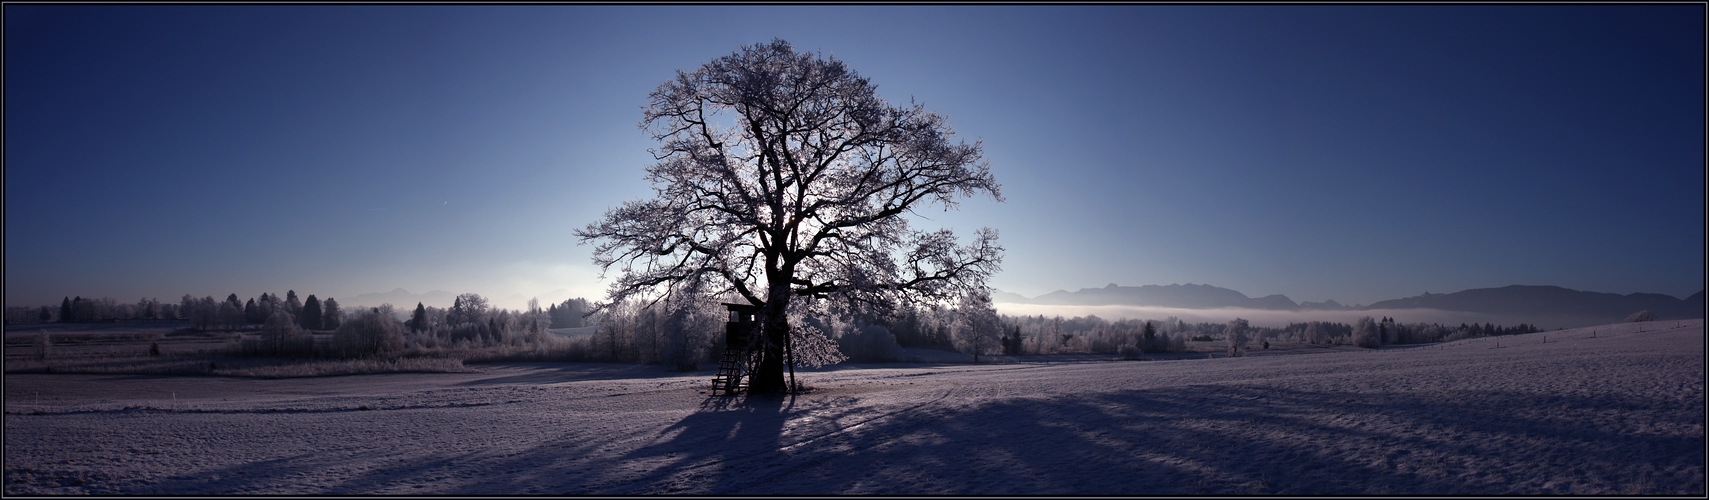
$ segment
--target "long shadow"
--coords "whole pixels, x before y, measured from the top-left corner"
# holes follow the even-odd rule
[[[1205,494],[1361,495],[1404,494],[1704,494],[1703,399],[1682,402],[1641,397],[1522,393],[1497,391],[1362,393],[1352,389],[1303,390],[1257,385],[1204,385],[985,400],[953,393],[931,401],[863,401],[831,391],[802,398],[708,398],[699,410],[647,436],[602,436],[568,432],[517,453],[496,456],[481,450],[387,462],[382,455],[323,459],[306,455],[241,465],[167,480],[145,491],[166,494],[263,492],[298,475],[357,465],[366,471],[316,493],[412,493],[413,486],[434,494],[962,494],[1196,495]],[[433,486],[449,479],[463,486],[447,489]]]
[[[597,443],[565,441],[544,444],[483,467],[490,471],[505,471],[448,491],[433,491],[437,494],[469,495],[488,494],[580,494],[617,495],[689,493],[726,493],[746,487],[748,478],[773,472],[784,425],[794,411],[794,398],[786,397],[707,398],[698,411],[652,435],[635,438],[661,440],[617,457],[601,456],[593,467],[544,471],[540,468],[563,463],[565,457],[578,455],[573,449],[580,447],[589,457],[600,451]],[[375,471],[375,476],[395,476],[396,470]]]
[[[648,494],[677,493],[691,490],[717,494],[734,492],[741,489],[749,478],[770,473],[777,467],[785,422],[791,418],[795,409],[793,396],[745,396],[738,398],[708,398],[700,410],[659,432],[660,436],[672,436],[667,440],[640,448],[623,456],[620,460],[633,461],[663,457],[665,465],[635,479],[637,490],[616,492]]]
[[[1490,400],[1523,402],[1534,395],[1490,392],[1461,402],[1401,396],[1366,402],[1349,393],[1298,391],[1251,387],[1216,388],[1188,387],[1048,399],[1010,399],[963,408],[947,404],[914,414],[871,421],[856,429],[779,454],[774,430],[792,415],[788,412],[694,414],[673,427],[685,431],[666,442],[636,450],[622,460],[677,459],[639,478],[634,492],[694,491],[698,493],[787,494],[865,493],[876,494],[1323,494],[1702,493],[1703,437],[1634,435],[1626,429],[1588,429],[1574,423],[1477,403]],[[1649,404],[1598,398],[1550,399],[1582,412]],[[749,420],[767,430],[753,435],[738,432]],[[1624,477],[1636,469],[1649,477]]]

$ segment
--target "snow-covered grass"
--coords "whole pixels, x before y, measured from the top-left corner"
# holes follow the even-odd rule
[[[1115,356],[1064,363],[1022,358],[994,364],[901,364],[842,366],[797,374],[815,391],[792,398],[707,398],[709,370],[681,375],[654,367],[581,363],[524,363],[479,366],[485,373],[402,374],[283,379],[8,374],[5,381],[5,494],[20,494],[1117,494],[1705,494],[1704,327],[1698,320],[1620,325],[1368,350],[1310,350],[1237,358],[1122,361]]]

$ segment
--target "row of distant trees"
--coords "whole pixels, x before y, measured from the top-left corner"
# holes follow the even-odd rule
[[[575,297],[541,310],[537,301],[530,301],[527,311],[515,311],[491,307],[486,298],[473,293],[459,295],[451,308],[427,307],[419,303],[407,319],[389,304],[346,311],[332,297],[322,300],[313,294],[301,299],[292,289],[283,296],[267,293],[243,302],[233,293],[222,300],[185,294],[177,304],[146,298],[134,303],[118,303],[112,299],[65,298],[60,307],[7,307],[7,323],[44,322],[86,323],[125,320],[188,320],[192,329],[207,331],[242,331],[236,348],[246,355],[308,357],[360,357],[412,353],[430,355],[450,350],[463,351],[497,346],[520,347],[544,345],[552,327],[579,327],[589,323],[581,316],[590,309],[587,300]],[[332,333],[317,343],[315,332]]]
[[[530,300],[525,310],[515,311],[490,306],[486,298],[474,293],[465,293],[456,297],[452,306],[448,308],[433,307],[418,303],[402,324],[418,343],[428,347],[459,343],[474,346],[536,341],[549,333],[548,328],[578,327],[584,323],[579,311],[586,311],[586,299],[570,299],[561,304],[553,304],[547,309],[540,309],[537,300]],[[573,319],[564,313],[571,310],[577,311]]]
[[[308,330],[336,330],[345,316],[334,298],[319,299],[313,294],[301,299],[292,289],[282,296],[268,292],[242,302],[234,292],[221,301],[211,296],[199,298],[186,294],[176,303],[164,303],[154,298],[143,298],[134,303],[120,303],[111,298],[66,297],[59,306],[7,306],[4,311],[5,323],[89,323],[140,320],[189,320],[197,330],[228,330],[251,329],[263,325],[278,311],[285,311],[295,325]],[[573,328],[589,325],[583,316],[590,308],[587,299],[573,298],[551,306],[544,311],[552,328]],[[487,300],[476,294],[464,294],[458,297],[450,323],[461,324],[488,319]],[[444,325],[447,309],[427,308],[437,311],[434,315]]]
[[[332,298],[321,300],[312,295],[301,301],[293,289],[283,298],[269,292],[241,303],[234,292],[221,301],[210,296],[198,298],[186,293],[177,303],[164,303],[154,298],[144,298],[134,303],[119,303],[111,298],[90,299],[79,296],[64,298],[58,307],[6,307],[5,316],[6,323],[50,322],[71,323],[89,323],[128,320],[188,320],[197,330],[236,330],[264,324],[277,311],[284,311],[297,326],[311,330],[330,330],[338,328],[343,316],[338,303]]]
[[[333,297],[322,300],[313,295],[308,295],[306,300],[300,300],[293,289],[282,298],[275,294],[263,293],[258,299],[254,298],[241,302],[236,294],[231,294],[222,301],[209,296],[198,299],[187,294],[181,298],[176,311],[179,319],[189,319],[193,328],[199,330],[239,330],[266,323],[277,313],[281,313],[296,326],[308,330],[336,330],[345,319],[339,305]]]
[[[524,348],[548,343],[551,328],[599,327],[577,359],[672,365],[684,369],[715,360],[723,349],[725,312],[717,302],[703,299],[621,303],[591,316],[585,313],[593,308],[585,299],[575,298],[541,308],[536,300],[520,311],[492,307],[487,299],[473,292],[459,295],[448,309],[421,304],[401,315],[389,305],[346,312],[334,299],[304,298],[289,290],[284,296],[267,293],[240,303],[235,293],[222,300],[186,295],[175,305],[147,298],[132,304],[119,304],[110,299],[67,298],[56,312],[50,308],[7,308],[7,320],[52,320],[84,322],[118,319],[188,319],[195,329],[259,331],[246,342],[246,350],[259,354],[362,356],[409,351],[419,353],[496,347]],[[878,362],[903,360],[903,347],[947,349],[973,355],[977,361],[988,355],[1056,354],[1137,354],[1187,351],[1187,341],[1224,341],[1234,356],[1262,343],[1281,341],[1326,345],[1359,345],[1409,344],[1540,331],[1533,325],[1400,323],[1392,318],[1363,318],[1353,324],[1329,322],[1292,323],[1282,327],[1255,327],[1240,318],[1227,323],[1188,323],[1172,316],[1161,320],[1107,320],[1093,315],[1074,318],[998,315],[987,294],[970,294],[952,306],[899,306],[888,314],[800,306],[791,308],[792,340],[801,362],[811,365],[842,361]],[[332,330],[335,334],[329,346],[315,347],[311,332]]]
[[[999,315],[987,294],[976,293],[965,296],[952,305],[924,306],[901,304],[887,314],[836,309],[826,305],[792,304],[790,311],[790,344],[799,364],[816,365],[841,361],[878,362],[903,360],[905,346],[952,350],[972,355],[977,363],[989,355],[1076,353],[1116,353],[1124,345],[1152,352],[1185,350],[1185,336],[1172,330],[1181,324],[1172,318],[1170,324],[1132,320],[1110,322],[1094,317],[1072,319]],[[599,327],[589,352],[595,360],[665,364],[687,369],[695,363],[715,361],[718,353],[725,349],[723,332],[725,310],[715,301],[664,300],[650,305],[627,301],[613,305],[592,317]]]
[[[1436,323],[1401,323],[1392,318],[1363,318],[1353,324],[1330,322],[1293,323],[1282,327],[1259,327],[1239,318],[1226,323],[1188,323],[1172,316],[1160,321],[1127,319],[1111,321],[1093,315],[1075,318],[997,315],[986,300],[966,299],[957,308],[907,310],[888,325],[902,346],[948,348],[970,354],[1129,354],[1186,351],[1188,341],[1222,341],[1234,355],[1269,342],[1290,342],[1323,345],[1353,345],[1372,347],[1388,344],[1412,344],[1538,332],[1538,326],[1523,323],[1512,326],[1472,323],[1455,326]]]

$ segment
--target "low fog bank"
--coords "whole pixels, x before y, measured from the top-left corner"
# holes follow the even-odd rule
[[[1092,315],[1111,320],[1123,319],[1158,320],[1173,316],[1190,323],[1203,322],[1224,322],[1237,318],[1245,319],[1254,326],[1281,327],[1291,323],[1321,321],[1351,324],[1366,316],[1375,318],[1390,317],[1401,323],[1439,323],[1445,325],[1456,325],[1464,323],[1533,324],[1543,329],[1572,328],[1617,322],[1622,318],[1595,318],[1560,316],[1538,317],[1516,314],[1497,314],[1431,309],[1314,310],[1293,311],[1237,308],[1197,309],[1150,306],[1110,305],[1091,306],[1022,304],[998,302],[993,305],[1001,314],[1021,316],[1061,316],[1066,318]]]

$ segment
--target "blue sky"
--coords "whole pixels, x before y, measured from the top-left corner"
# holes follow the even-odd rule
[[[674,74],[774,36],[845,61],[895,104],[915,99],[947,118],[961,138],[981,141],[1008,203],[969,199],[958,212],[929,212],[918,227],[998,228],[1008,255],[992,286],[1026,295],[1116,284],[1210,283],[1246,293],[1354,303],[1512,284],[1543,284],[1603,292],[1691,294],[1704,288],[1704,6],[1528,6],[683,7],[677,6],[5,6],[5,304],[47,304],[69,295],[135,298],[296,292],[338,297],[402,288],[531,296],[558,289],[597,300],[605,289],[572,232],[624,201],[651,195],[641,172],[653,143],[636,128],[648,93]]]

